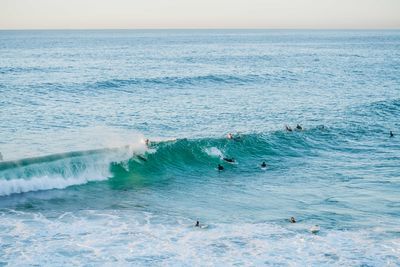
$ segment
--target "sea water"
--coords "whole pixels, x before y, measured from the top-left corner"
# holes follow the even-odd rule
[[[292,31],[246,30],[108,30],[93,31],[0,31],[0,151],[4,160],[0,163],[0,266],[42,265],[63,266],[87,265],[146,266],[257,266],[261,265],[294,266],[399,266],[400,259],[400,31]],[[299,123],[303,130],[285,131],[285,125],[295,128]],[[319,226],[319,233],[310,233],[315,224]],[[237,139],[226,139],[226,133],[232,133]],[[225,161],[223,157],[235,159],[234,165]],[[259,168],[263,160],[268,164],[265,170]],[[217,171],[217,164],[224,165],[224,171]],[[293,216],[298,222],[293,224],[288,220]],[[202,227],[193,227],[198,219]]]

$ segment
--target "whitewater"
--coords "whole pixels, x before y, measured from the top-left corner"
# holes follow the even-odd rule
[[[77,265],[162,266],[400,266],[400,31],[394,31],[142,30],[75,31],[0,31],[0,151],[3,158],[0,162],[0,266],[73,266]],[[262,161],[267,163],[267,169],[260,168]],[[227,133],[232,133],[235,138],[228,140]],[[218,172],[218,163],[225,168]],[[197,220],[202,227],[194,227]]]

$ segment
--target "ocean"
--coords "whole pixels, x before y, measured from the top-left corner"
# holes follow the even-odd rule
[[[400,31],[240,30],[83,30],[37,31],[0,31],[0,248],[0,266],[338,266],[400,266]],[[218,172],[218,163],[225,168]],[[290,223],[291,216],[298,222]]]

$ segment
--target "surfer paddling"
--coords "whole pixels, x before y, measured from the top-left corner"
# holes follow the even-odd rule
[[[303,129],[303,127],[299,124],[298,123],[294,129],[296,131],[302,131]],[[285,130],[289,132],[292,132],[293,130],[293,128],[289,127],[291,126],[285,125]]]
[[[144,157],[140,155],[137,155],[137,158],[142,161],[146,161],[148,160]]]
[[[223,171],[224,169],[224,167],[220,164],[219,163],[217,167],[218,171]]]
[[[394,137],[394,135],[392,131],[390,131],[390,137]],[[0,154],[1,156],[1,152]],[[1,158],[0,157],[0,159],[1,159]]]
[[[227,135],[227,139],[233,140],[236,141],[240,141],[241,139],[241,138],[238,133],[238,136],[234,136],[232,133],[228,133]]]
[[[293,131],[291,127],[287,125],[285,125],[285,130],[289,132],[292,132]]]

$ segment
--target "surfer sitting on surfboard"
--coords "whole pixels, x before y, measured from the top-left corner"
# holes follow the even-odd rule
[[[266,161],[262,162],[261,167],[262,168],[266,168],[267,166],[266,162],[264,162]]]

